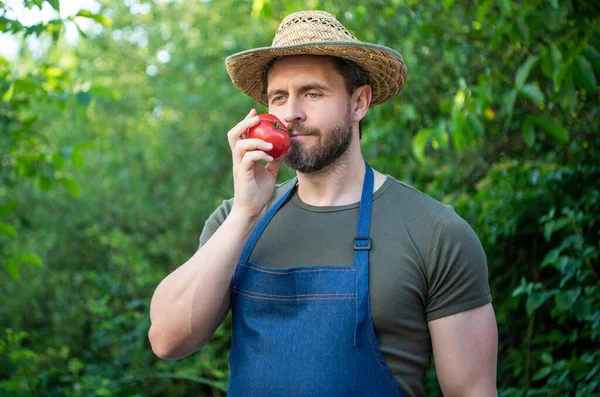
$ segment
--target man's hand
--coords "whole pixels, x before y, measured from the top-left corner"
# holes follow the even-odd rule
[[[244,119],[228,132],[228,141],[232,151],[234,190],[234,200],[231,214],[237,214],[254,219],[258,217],[272,195],[279,169],[285,156],[283,155],[275,160],[264,152],[272,149],[272,144],[258,139],[250,139],[246,137],[246,131],[250,128],[259,124],[259,118],[253,108]],[[268,165],[264,166],[259,161],[264,161]]]

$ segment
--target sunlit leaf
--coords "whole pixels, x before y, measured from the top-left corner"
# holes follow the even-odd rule
[[[17,237],[18,234],[15,228],[11,225],[3,223],[0,223],[0,235],[3,235],[11,237]]]
[[[45,74],[49,77],[59,77],[64,75],[64,73],[62,69],[54,67],[50,67],[45,70]]]
[[[71,160],[73,165],[77,168],[79,169],[83,169],[84,167],[84,161],[83,156],[80,150],[74,150],[71,156]]]
[[[427,142],[433,133],[433,129],[421,129],[413,138],[412,144],[413,152],[418,161],[423,162],[425,161],[424,150],[425,152],[425,146]]]
[[[43,264],[41,258],[37,255],[33,253],[23,253],[15,256],[14,259],[20,262],[31,265],[39,267]]]
[[[9,86],[9,87],[2,97],[3,101],[6,102],[10,101],[12,98],[14,94],[15,85],[14,83]]]
[[[63,185],[72,196],[79,197],[81,193],[81,189],[79,184],[74,180],[69,178],[61,178],[63,179],[58,179],[58,182]]]
[[[95,14],[88,10],[81,10],[74,16],[79,17],[83,17],[91,19],[103,25],[104,26],[108,26],[112,25],[112,21],[101,14]]]
[[[4,266],[11,276],[15,279],[19,278],[20,274],[19,266],[17,262],[9,258],[5,260],[4,261],[3,266]]]

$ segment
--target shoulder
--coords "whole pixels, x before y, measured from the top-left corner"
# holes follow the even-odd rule
[[[387,174],[387,179],[384,184],[375,195],[376,203],[381,205],[387,211],[395,212],[399,213],[408,225],[414,225],[420,228],[429,227],[436,218],[446,212],[450,206],[445,204],[412,186],[404,182],[400,181]]]

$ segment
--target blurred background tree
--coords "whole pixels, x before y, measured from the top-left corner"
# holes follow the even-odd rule
[[[478,3],[456,0],[366,0],[342,4],[334,1],[105,0],[86,4],[66,0],[0,1],[0,108],[0,390],[1,396],[153,396],[224,395],[228,376],[229,321],[224,324],[205,348],[186,359],[170,362],[155,358],[147,340],[149,299],[159,280],[194,254],[205,218],[232,193],[229,149],[224,134],[253,107],[267,111],[239,92],[229,80],[224,65],[225,56],[249,48],[269,45],[281,18],[300,9],[322,9],[335,14],[360,40],[382,44],[400,51],[408,67],[408,82],[399,97],[369,111],[361,145],[369,163],[454,207],[476,230],[486,250],[500,335],[498,382],[500,396],[600,396],[598,346],[600,327],[599,255],[600,173],[598,124],[600,55],[599,8],[595,1],[487,0]],[[426,379],[427,396],[440,396],[433,365]],[[51,16],[29,25],[20,18],[29,9]],[[22,44],[15,57],[5,54],[7,37]],[[285,167],[281,181],[294,175]]]

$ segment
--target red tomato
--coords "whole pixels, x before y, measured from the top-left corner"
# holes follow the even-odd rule
[[[266,153],[274,158],[276,158],[287,152],[290,145],[290,138],[287,129],[284,127],[282,122],[275,116],[271,114],[259,114],[260,123],[254,127],[250,128],[247,133],[247,138],[253,138],[260,139],[273,144],[273,148]]]

